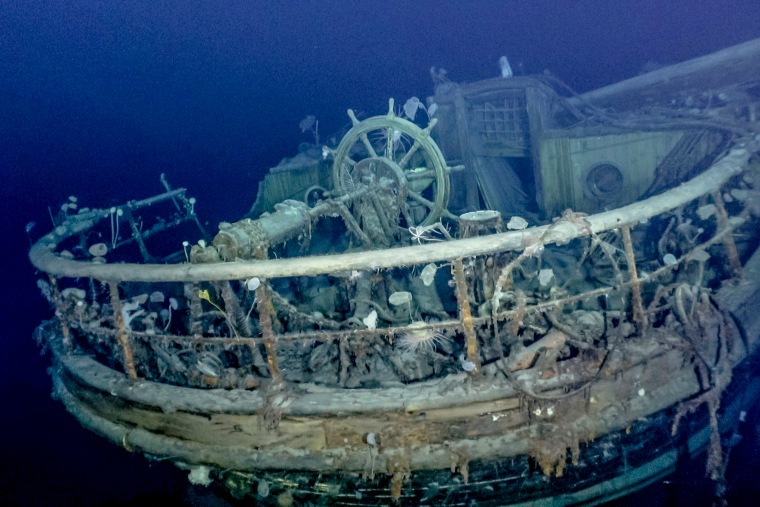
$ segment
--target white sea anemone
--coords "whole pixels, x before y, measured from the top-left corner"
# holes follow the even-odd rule
[[[101,257],[105,256],[108,251],[108,248],[106,244],[101,242],[102,243],[97,243],[92,245],[88,248],[88,252],[95,257]]]
[[[677,260],[675,256],[675,255],[668,253],[664,255],[662,259],[664,264],[669,266],[677,264]]]
[[[506,56],[501,56],[499,60],[499,64],[501,71],[501,76],[504,78],[512,77],[513,73],[512,69]]]
[[[152,303],[162,303],[165,301],[165,297],[163,293],[159,291],[153,291],[149,296],[149,301]]]
[[[407,291],[399,291],[391,294],[388,299],[389,303],[394,306],[398,306],[406,304],[409,311],[410,321],[412,320],[412,313],[411,308],[412,294]]]
[[[427,323],[422,321],[417,321],[407,326],[405,333],[398,336],[396,343],[400,350],[404,352],[416,352],[421,349],[434,350],[437,345],[440,346],[448,340],[448,337],[436,329],[429,327]]]
[[[507,228],[511,230],[520,230],[524,229],[528,226],[528,222],[524,218],[517,216],[512,216],[507,224]]]
[[[261,281],[258,277],[254,277],[245,281],[245,284],[248,291],[255,291],[260,285]]]
[[[553,269],[549,268],[547,269],[541,269],[538,274],[538,280],[541,287],[546,287],[551,281],[554,277]]]
[[[362,321],[368,329],[372,330],[376,329],[377,325],[378,314],[377,314],[376,310],[372,310]]]
[[[211,484],[212,480],[210,477],[211,468],[206,466],[195,466],[190,468],[190,471],[188,475],[189,480],[191,484],[196,485],[207,486]]]
[[[420,108],[424,109],[424,105],[420,101],[418,97],[414,96],[407,100],[403,107],[404,113],[410,121],[414,121],[417,112]]]
[[[428,263],[424,268],[421,273],[420,277],[423,282],[425,286],[429,286],[433,283],[437,269],[437,266],[433,263]]]

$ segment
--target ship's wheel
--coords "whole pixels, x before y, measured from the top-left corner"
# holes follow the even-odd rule
[[[438,120],[432,119],[424,129],[405,119],[397,116],[394,111],[394,100],[390,99],[388,114],[359,121],[352,110],[347,110],[353,126],[346,134],[334,153],[333,182],[339,193],[347,195],[369,186],[375,202],[384,195],[393,199],[380,199],[385,205],[385,214],[395,214],[388,219],[405,228],[429,225],[438,221],[445,212],[449,197],[449,174],[445,160],[438,146],[430,137],[430,132]]]

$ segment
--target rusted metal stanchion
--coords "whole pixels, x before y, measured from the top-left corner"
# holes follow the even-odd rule
[[[137,375],[134,360],[133,352],[128,338],[126,326],[122,312],[122,303],[119,297],[118,290],[118,284],[110,281],[109,287],[111,303],[114,314],[114,320],[117,330],[116,336],[118,341],[122,348],[124,356],[124,368],[128,375],[132,379],[136,379]]]
[[[201,300],[199,296],[199,285],[196,283],[187,282],[183,284],[183,293],[187,301],[187,305],[189,310],[189,334],[192,336],[201,336],[203,332],[201,316],[202,314],[202,309]]]
[[[277,340],[274,332],[272,323],[273,313],[273,306],[265,283],[261,283],[256,289],[257,306],[264,344],[267,352],[267,364],[274,384],[281,381],[281,373],[279,369],[279,364],[276,352],[276,344]]]
[[[631,289],[632,299],[633,319],[637,327],[639,333],[643,332],[647,324],[647,320],[643,310],[641,294],[641,283],[638,277],[630,231],[630,226],[624,224],[621,229],[629,275],[631,280]]]
[[[70,352],[72,347],[70,330],[61,309],[61,298],[56,276],[49,275],[49,278],[52,291],[52,295],[56,309],[56,314],[60,323],[62,336],[63,337],[62,341],[66,352]]]
[[[726,255],[728,259],[731,273],[734,278],[740,278],[742,275],[742,266],[737,249],[733,235],[729,230],[723,237],[723,244],[726,250]],[[716,208],[716,214],[718,226],[718,232],[724,231],[729,228],[728,217],[720,192],[716,191],[711,194],[714,203]]]
[[[467,360],[471,362],[474,366],[472,373],[479,374],[481,370],[481,363],[477,338],[475,331],[471,309],[469,304],[467,288],[462,260],[461,258],[454,260],[454,277],[456,285],[455,290],[458,303],[460,320],[461,320],[466,339],[466,344]]]

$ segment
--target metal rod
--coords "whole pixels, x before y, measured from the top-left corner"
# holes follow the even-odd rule
[[[638,277],[631,237],[630,232],[630,226],[624,224],[621,229],[631,285],[633,319],[638,329],[639,334],[643,332],[647,324],[647,320],[643,310],[641,291],[641,283]]]
[[[53,298],[56,309],[56,314],[60,323],[63,340],[63,344],[67,352],[71,351],[72,347],[72,343],[69,328],[61,308],[61,298],[56,276],[49,275]]]
[[[135,366],[133,352],[128,337],[126,326],[122,312],[122,303],[119,297],[118,290],[118,284],[110,281],[109,285],[110,297],[114,315],[114,319],[117,329],[117,339],[122,348],[124,356],[124,368],[130,379],[136,379],[137,375]]]
[[[278,359],[276,351],[277,339],[274,333],[272,322],[273,316],[273,306],[265,283],[261,283],[256,290],[256,296],[258,301],[257,306],[262,334],[267,355],[267,363],[273,382],[277,383],[282,380]]]
[[[479,351],[472,314],[469,303],[468,294],[462,259],[459,258],[454,261],[454,275],[456,286],[456,293],[461,321],[466,339],[466,344],[467,360],[471,362],[474,366],[472,373],[478,375],[481,371],[481,363]]]
[[[723,244],[726,250],[726,255],[728,259],[732,277],[739,279],[742,275],[742,265],[739,256],[734,238],[728,223],[728,216],[719,190],[711,193],[712,198],[716,207],[716,215],[718,224],[719,232],[728,231],[723,237]]]

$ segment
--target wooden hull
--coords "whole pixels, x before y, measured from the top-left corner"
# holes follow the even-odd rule
[[[348,504],[360,497],[368,503],[386,503],[396,496],[407,502],[449,503],[475,497],[481,505],[503,505],[506,494],[516,504],[542,498],[557,505],[604,501],[634,491],[672,472],[678,460],[701,453],[711,437],[705,409],[679,423],[680,431],[672,433],[673,417],[679,403],[701,392],[700,381],[691,362],[678,347],[654,345],[671,343],[667,334],[655,340],[624,343],[603,377],[565,398],[561,395],[582,379],[572,378],[573,364],[536,386],[549,401],[529,403],[493,370],[484,369],[484,378],[466,383],[459,375],[402,388],[350,390],[308,386],[263,395],[258,391],[185,388],[132,379],[83,355],[57,354],[59,367],[52,372],[57,396],[83,425],[128,450],[171,461],[184,468],[213,467],[215,477],[239,497],[261,497],[258,485],[266,482],[272,503],[280,493],[305,501],[325,497],[333,504]],[[755,346],[759,326],[751,308],[760,296],[756,282],[722,291],[726,305],[740,320],[735,334],[750,341],[737,340],[728,361],[738,366]],[[735,369],[735,387],[726,391],[721,431],[732,431],[740,410],[757,397],[757,387],[748,382],[744,366]],[[758,256],[746,268],[753,275]]]

